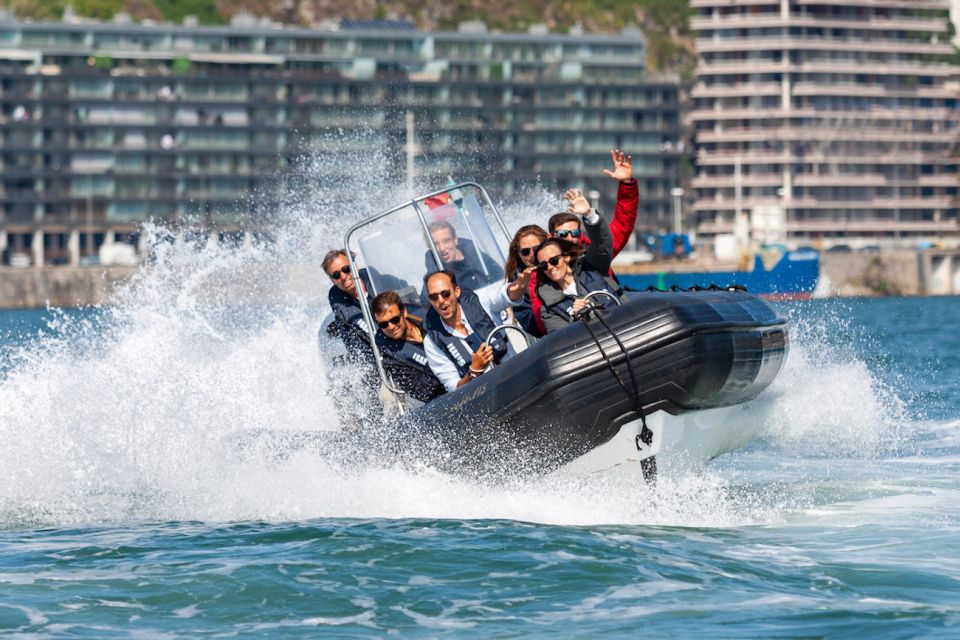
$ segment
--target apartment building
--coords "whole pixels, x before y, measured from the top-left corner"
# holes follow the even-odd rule
[[[696,162],[694,217],[698,230],[705,238],[746,228],[750,215],[781,216],[787,239],[799,244],[911,244],[957,237],[957,168],[958,96],[957,69],[946,59],[953,51],[949,33],[949,2],[936,0],[692,0],[699,66],[692,91]]]
[[[536,181],[552,190],[574,185],[599,190],[608,209],[615,192],[601,172],[615,146],[632,154],[644,201],[643,224],[654,227],[669,220],[670,190],[678,184],[681,161],[687,153],[681,143],[678,80],[646,75],[643,34],[633,29],[619,35],[553,34],[537,29],[521,34],[489,33],[482,24],[466,24],[456,33],[424,33],[399,23],[346,23],[325,30],[291,28],[240,17],[227,27],[80,21],[57,23],[18,22],[7,15],[0,23],[0,262],[74,263],[106,243],[135,239],[138,225],[148,219],[213,228],[226,238],[264,225],[279,209],[285,181],[296,164],[310,157],[323,173],[315,178],[334,184],[374,154],[387,159],[382,180],[403,183],[408,113],[412,115],[418,180],[473,179],[505,197]]]

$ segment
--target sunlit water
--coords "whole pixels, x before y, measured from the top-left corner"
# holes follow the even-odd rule
[[[322,255],[332,234],[307,214],[289,232],[300,241],[278,249],[161,248],[157,262],[105,309],[0,313],[0,633],[27,636],[259,637],[400,635],[430,637],[649,635],[724,637],[953,637],[960,629],[960,391],[960,338],[956,329],[960,299],[820,301],[780,307],[791,319],[793,345],[785,370],[764,396],[776,405],[766,439],[714,461],[705,471],[662,479],[656,491],[605,477],[483,484],[407,466],[338,464],[304,449],[287,456],[238,456],[229,447],[230,435],[245,429],[332,429],[341,422],[314,339],[325,305],[318,299],[271,305],[236,305],[201,291],[204,281],[257,276],[252,289],[275,287],[272,274],[298,254]]]

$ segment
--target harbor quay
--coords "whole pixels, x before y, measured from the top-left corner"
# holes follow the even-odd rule
[[[914,249],[822,253],[820,261],[821,281],[817,294],[826,297],[960,295],[960,249]],[[111,303],[116,288],[126,282],[139,268],[150,269],[150,265],[138,266],[93,266],[29,268],[0,267],[0,309],[20,309],[53,307],[71,307]],[[319,263],[306,262],[283,267],[280,273],[258,273],[258,266],[249,266],[243,279],[212,282],[208,284],[219,300],[225,296],[238,304],[281,304],[325,299],[328,285],[324,279],[316,276],[322,271]],[[262,278],[281,281],[281,287],[259,287],[248,284]],[[715,283],[721,285],[736,283]]]

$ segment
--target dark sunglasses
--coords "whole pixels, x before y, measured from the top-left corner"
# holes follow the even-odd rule
[[[561,254],[554,256],[545,261],[541,262],[536,266],[539,271],[545,271],[548,267],[557,267],[559,264],[564,254]]]
[[[401,315],[397,315],[384,321],[378,321],[377,323],[380,328],[383,329],[387,328],[390,325],[399,325],[401,321]]]
[[[577,239],[581,238],[581,230],[577,229],[578,230],[560,230],[555,232],[555,236],[560,239],[564,239],[569,236],[573,238]]]
[[[526,257],[532,254],[536,248],[537,247],[529,247],[527,248],[522,248],[518,249],[520,255],[524,257]]]
[[[351,269],[349,265],[345,265],[342,269],[334,271],[328,274],[330,278],[334,281],[340,280],[343,275],[347,275],[351,273]]]
[[[428,294],[429,301],[435,302],[441,298],[441,297],[445,300],[451,297],[453,291],[448,289],[436,293],[432,293]]]

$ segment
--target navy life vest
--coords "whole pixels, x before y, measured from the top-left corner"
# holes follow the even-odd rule
[[[347,349],[348,357],[362,361],[373,361],[373,353],[370,343],[367,323],[364,317],[359,301],[333,285],[328,293],[328,298],[334,317],[334,321],[328,329],[329,334],[342,340]]]
[[[468,337],[463,337],[448,333],[441,318],[435,309],[431,308],[427,314],[424,326],[427,334],[455,365],[460,376],[467,375],[472,359],[472,355],[492,332],[496,325],[484,309],[477,295],[472,291],[461,287],[459,302],[461,310],[473,331]],[[493,350],[494,362],[498,364],[507,353],[507,343],[501,331],[491,341],[490,345]],[[473,347],[469,350],[464,343],[465,341]]]
[[[405,340],[398,340],[388,337],[382,331],[377,333],[377,344],[382,355],[384,368],[391,376],[396,384],[409,395],[423,402],[427,402],[445,393],[445,389],[429,367],[428,360],[422,345]],[[418,319],[408,315],[408,320],[423,331]]]

